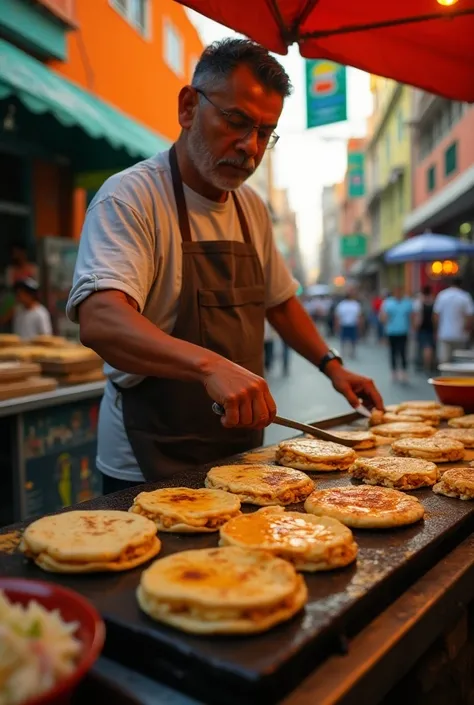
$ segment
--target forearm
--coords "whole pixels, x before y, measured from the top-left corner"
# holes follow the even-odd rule
[[[138,312],[135,302],[119,292],[111,291],[92,295],[81,304],[79,311],[81,334],[81,341],[96,352],[110,365],[121,371],[142,376],[151,376],[191,381],[202,381],[208,371],[219,358],[216,354],[197,346],[173,337],[165,333]]]
[[[289,346],[310,362],[317,366],[328,350],[328,346],[318,331],[311,318],[296,297],[292,297],[282,304],[267,311],[267,318],[272,326]]]

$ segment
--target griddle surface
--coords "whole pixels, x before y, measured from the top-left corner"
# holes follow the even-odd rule
[[[107,622],[106,655],[142,672],[188,692],[195,697],[217,705],[276,702],[292,689],[330,653],[344,647],[346,634],[361,628],[474,528],[474,504],[436,495],[429,489],[413,492],[425,505],[426,519],[410,527],[381,531],[353,531],[360,549],[357,564],[335,572],[304,575],[310,592],[306,609],[292,620],[262,635],[247,637],[193,637],[154,622],[139,610],[134,594],[143,567],[125,573],[67,576],[45,573],[18,554],[9,555],[0,553],[0,574],[56,582],[78,591],[93,602]],[[205,472],[181,475],[174,480],[128,490],[84,503],[81,508],[128,509],[138,491],[172,485],[177,486],[201,487]],[[162,557],[180,550],[217,546],[218,534],[176,536],[162,533]],[[318,488],[342,486],[352,483],[346,474],[312,473]],[[246,456],[250,462],[264,461],[269,451],[257,451]],[[1,534],[19,527],[8,527]]]

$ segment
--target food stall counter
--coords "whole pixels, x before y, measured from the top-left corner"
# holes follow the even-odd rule
[[[49,513],[78,502],[99,496],[102,491],[101,477],[95,466],[99,404],[103,393],[105,381],[58,388],[52,391],[0,401],[0,521],[0,525],[23,520],[34,515]]]

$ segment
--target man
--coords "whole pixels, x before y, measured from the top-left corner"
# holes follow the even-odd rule
[[[435,300],[434,307],[434,319],[437,332],[437,349],[439,362],[447,363],[452,360],[454,350],[465,348],[472,330],[474,311],[474,304],[471,295],[462,289],[462,279],[456,278],[449,287],[439,293]]]
[[[18,281],[13,285],[17,303],[13,317],[13,333],[24,339],[30,339],[40,335],[48,335],[53,333],[52,328],[51,317],[48,310],[39,302],[38,297],[39,285],[34,279],[26,279],[23,281]]]
[[[349,350],[349,355],[351,359],[355,359],[356,353],[356,347],[362,323],[362,307],[359,301],[355,297],[351,289],[346,294],[345,298],[338,304],[335,310],[335,316],[337,328],[340,335],[342,353],[344,353],[346,348]]]
[[[29,261],[26,247],[22,243],[12,244],[10,255],[10,265],[6,268],[3,282],[4,286],[0,293],[0,330],[7,332],[11,330],[16,302],[14,290],[15,283],[28,279],[32,279],[38,281],[38,269],[37,265]]]
[[[393,295],[385,299],[382,305],[380,317],[385,327],[385,333],[388,339],[390,355],[390,361],[392,372],[392,380],[404,383],[408,382],[407,367],[408,369],[407,351],[408,337],[410,333],[412,320],[413,306],[411,299],[406,296],[402,287],[395,287]]]
[[[277,410],[263,375],[264,317],[286,342],[324,371],[337,389],[356,407],[359,397],[372,406],[382,407],[382,401],[371,381],[347,371],[325,344],[295,295],[298,285],[289,274],[273,242],[270,217],[260,198],[243,183],[260,163],[266,149],[275,144],[278,119],[291,88],[289,78],[276,60],[262,47],[245,39],[228,39],[207,47],[197,64],[191,86],[184,87],[179,94],[178,113],[181,133],[174,147],[107,180],[91,204],[85,222],[68,309],[69,316],[79,321],[82,341],[106,359],[109,379],[101,406],[97,465],[105,476],[105,492],[147,479],[160,479],[262,444],[263,428],[272,422]],[[224,406],[225,414],[221,421],[211,410],[213,400]]]
[[[417,332],[418,352],[418,364],[422,370],[429,372],[433,370],[435,355],[435,342],[433,312],[434,306],[434,301],[432,293],[432,288],[429,284],[422,288],[421,295],[413,304],[414,318],[414,326]]]

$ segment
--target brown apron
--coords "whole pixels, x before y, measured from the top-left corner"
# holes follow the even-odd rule
[[[175,148],[170,149],[170,165],[182,244],[182,285],[176,322],[171,336],[211,350],[263,377],[263,348],[265,309],[265,296],[263,271],[251,238],[247,222],[237,196],[232,192],[244,242],[231,240],[196,242],[192,240],[188,213]],[[212,411],[212,401],[200,383],[149,377],[133,388],[120,388],[125,429],[137,462],[146,480],[155,481],[262,445],[264,432],[244,429],[225,429]]]

